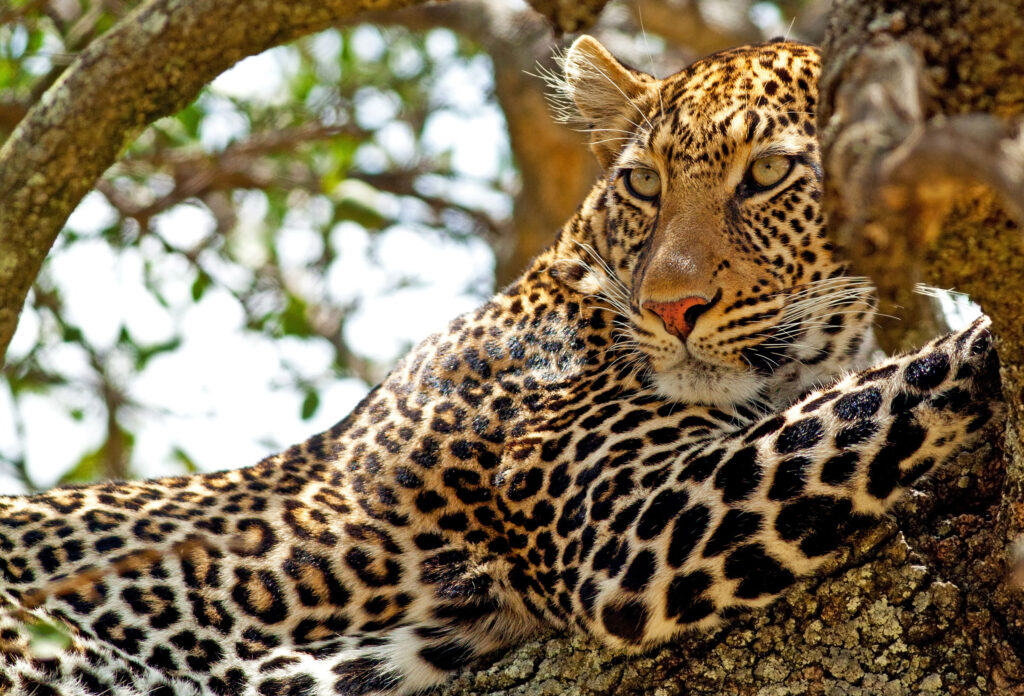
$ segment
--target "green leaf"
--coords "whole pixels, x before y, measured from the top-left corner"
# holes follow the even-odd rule
[[[59,481],[60,484],[76,483],[86,483],[94,481],[102,475],[105,445],[101,445],[100,447],[85,453],[73,467],[62,475]]]
[[[199,473],[200,469],[196,463],[185,451],[178,447],[175,447],[172,452],[172,456],[182,467],[186,473],[191,474]]]
[[[334,207],[333,222],[352,221],[370,230],[379,229],[386,224],[387,219],[375,209],[364,202],[353,197],[345,197],[338,201]]]
[[[307,316],[307,303],[301,298],[291,293],[288,293],[286,306],[281,315],[281,330],[284,335],[289,335],[303,337],[314,335],[314,331],[310,325]]]
[[[196,278],[191,287],[191,296],[194,302],[198,302],[202,297],[205,292],[212,284],[212,280],[209,275],[202,271],[199,271]]]
[[[319,406],[320,401],[319,396],[315,390],[308,389],[303,400],[301,408],[301,418],[304,420],[309,420],[316,412]]]
[[[176,336],[165,342],[153,345],[138,347],[136,355],[136,366],[138,370],[143,369],[152,358],[159,354],[176,350],[181,346],[181,336]]]
[[[185,134],[189,140],[194,140],[198,138],[200,127],[205,114],[200,106],[195,102],[179,112],[175,117],[183,128]]]
[[[108,441],[104,441],[98,448],[85,453],[75,465],[61,476],[58,483],[62,484],[75,483],[89,483],[109,475],[105,466],[106,462]],[[135,439],[134,434],[120,428],[118,433],[122,440],[122,455],[130,462]]]
[[[72,343],[82,343],[84,339],[83,333],[79,327],[68,324],[64,324],[62,328],[62,337],[65,342]]]

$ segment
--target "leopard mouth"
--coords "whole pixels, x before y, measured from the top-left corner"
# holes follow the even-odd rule
[[[631,330],[623,343],[643,356],[642,380],[660,396],[673,401],[699,403],[724,408],[757,402],[781,406],[789,403],[809,388],[826,382],[853,363],[851,336],[858,323],[831,325],[830,317],[841,317],[861,309],[863,289],[861,281],[843,279],[842,289],[853,286],[854,297],[843,296],[837,299],[813,297],[814,310],[825,305],[822,311],[805,311],[813,302],[798,300],[793,309],[778,313],[773,321],[743,327],[743,332],[721,333],[721,321],[702,330],[699,322],[696,331],[683,340],[664,331],[661,325],[638,313],[631,317]]]
[[[826,381],[838,371],[832,363],[838,357],[836,350],[818,337],[809,337],[806,331],[775,331],[775,326],[760,332],[766,338],[723,355],[704,355],[699,346],[675,341],[671,349],[663,344],[647,353],[647,384],[661,396],[670,400],[692,402],[723,408],[759,403],[781,407],[791,402],[809,388]]]
[[[765,377],[752,370],[711,362],[695,356],[691,350],[686,355],[669,366],[655,366],[652,362],[648,377],[649,385],[662,397],[673,401],[704,404],[721,408],[729,408],[760,398],[765,384]]]

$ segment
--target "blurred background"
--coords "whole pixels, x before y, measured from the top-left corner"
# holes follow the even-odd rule
[[[0,495],[105,478],[150,477],[244,466],[330,426],[343,417],[410,347],[512,280],[578,205],[598,173],[581,135],[552,122],[537,71],[553,67],[552,53],[573,37],[555,38],[543,19],[515,0],[457,0],[374,17],[364,24],[338,27],[242,61],[214,81],[189,108],[146,129],[69,219],[30,295],[0,378]],[[591,32],[626,62],[659,76],[674,72],[702,54],[782,34],[816,43],[824,32],[825,0],[638,0],[610,3]],[[8,137],[22,116],[81,50],[138,4],[119,0],[14,0],[0,7],[0,140]]]

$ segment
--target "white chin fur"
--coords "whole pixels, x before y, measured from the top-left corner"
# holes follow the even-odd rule
[[[703,363],[699,364],[690,363],[665,372],[653,370],[652,382],[658,394],[673,401],[688,403],[698,403],[725,409],[737,404],[746,402],[756,397],[760,388],[764,383],[764,377],[752,372],[736,370]]]

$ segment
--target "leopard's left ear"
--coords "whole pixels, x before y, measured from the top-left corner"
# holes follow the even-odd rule
[[[651,76],[624,66],[595,38],[584,34],[574,42],[562,59],[564,81],[560,86],[565,96],[570,98],[578,111],[583,129],[589,130],[591,147],[603,168],[607,169],[619,154],[621,146],[628,134],[646,123],[646,112],[652,97],[656,98]]]

